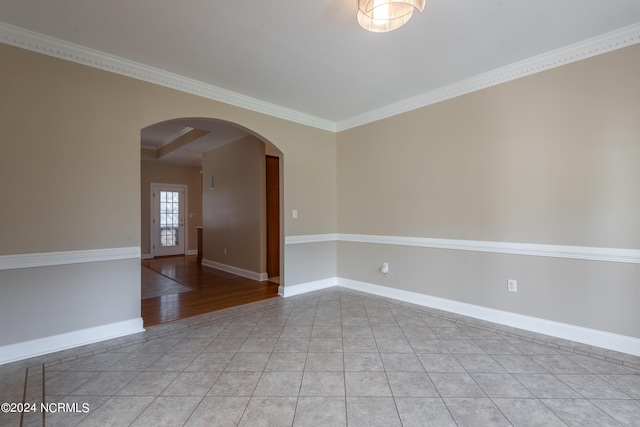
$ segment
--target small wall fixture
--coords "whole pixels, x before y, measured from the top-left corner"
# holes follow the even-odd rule
[[[426,0],[358,0],[358,6],[357,19],[362,28],[374,32],[388,32],[398,28],[408,22],[415,10],[422,12],[425,6]]]
[[[210,189],[214,189],[214,176],[210,176]]]

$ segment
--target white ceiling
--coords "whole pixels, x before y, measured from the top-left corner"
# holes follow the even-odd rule
[[[423,14],[415,14],[407,25],[391,33],[381,34],[366,32],[356,22],[356,0],[262,0],[185,0],[175,1],[143,0],[0,0],[0,22],[122,58],[289,110],[333,123],[340,123],[384,107],[589,39],[640,23],[640,0],[428,0]]]
[[[240,139],[249,133],[243,129],[227,123],[211,119],[195,118],[183,118],[164,122],[152,125],[141,130],[141,144],[143,148],[158,150],[179,137],[192,128],[209,131],[209,133],[176,150],[170,152],[157,160],[161,162],[193,166],[201,166],[202,160],[202,154],[226,144]]]

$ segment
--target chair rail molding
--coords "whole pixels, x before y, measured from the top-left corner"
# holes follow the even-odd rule
[[[4,270],[24,268],[30,268],[48,266],[108,261],[141,258],[141,247],[125,247],[123,248],[109,248],[82,250],[51,252],[20,254],[0,255],[0,270]]]
[[[358,234],[326,234],[287,236],[284,244],[291,245],[333,241],[416,247],[481,252],[548,257],[611,262],[640,264],[640,249],[613,248],[522,243],[466,240],[416,237]]]

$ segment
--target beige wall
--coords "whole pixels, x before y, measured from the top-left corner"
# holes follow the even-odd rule
[[[4,152],[0,159],[0,169],[3,175],[2,189],[6,201],[19,208],[4,212],[5,225],[0,243],[0,254],[26,253],[140,245],[140,129],[165,120],[186,117],[210,117],[235,123],[275,145],[287,159],[284,174],[285,208],[290,212],[294,205],[301,213],[297,221],[285,216],[286,235],[313,234],[336,231],[335,171],[335,134],[103,71],[0,44],[0,54],[3,65],[3,78],[0,82],[4,101],[0,105],[3,126],[0,130]]]
[[[640,89],[636,71],[640,68],[640,46],[634,46],[497,86],[338,134],[339,232],[403,235],[447,238],[630,248],[640,248],[640,198],[636,184],[640,176],[639,109]]]
[[[141,251],[143,255],[151,254],[150,241],[150,191],[151,183],[187,185],[188,189],[188,194],[186,218],[187,224],[187,251],[197,251],[197,227],[202,225],[202,202],[201,179],[201,167],[168,164],[151,160],[143,160],[141,164]]]
[[[204,183],[202,196],[203,200],[203,259],[257,273],[266,273],[266,217],[265,144],[255,137],[251,135],[203,154],[203,163],[202,167]],[[214,189],[210,188],[210,176],[214,176]]]
[[[140,129],[155,123],[182,117],[208,117],[236,123],[263,141],[269,141],[282,152],[283,230],[284,236],[348,233],[640,249],[640,174],[639,113],[640,87],[636,75],[640,65],[640,46],[629,47],[340,133],[335,134],[99,70],[0,44],[1,75],[0,186],[5,208],[0,223],[0,256],[79,250],[142,247]],[[284,286],[308,283],[336,276],[636,337],[640,337],[639,289],[640,269],[637,264],[517,256],[345,242],[291,244],[284,248]],[[0,335],[0,346],[140,317],[140,268],[138,259],[0,270],[0,324],[16,326],[12,333]],[[389,261],[394,278],[382,277],[376,270],[383,260]],[[506,278],[519,279],[519,293],[506,295]],[[299,218],[291,218],[292,209],[298,210]]]
[[[338,276],[343,278],[502,311],[602,331],[640,338],[640,315],[637,310],[640,299],[640,269],[637,264],[632,264],[480,252],[345,242],[338,242]],[[380,274],[378,268],[383,261],[388,263],[392,274],[388,276]],[[517,279],[518,293],[507,292],[508,279]],[[494,315],[495,322],[501,315]]]
[[[134,88],[140,84],[132,80],[0,44],[0,55],[3,70],[0,85],[3,100],[0,104],[2,154],[0,164],[2,192],[6,205],[15,207],[3,213],[2,238],[0,242],[0,254],[13,254],[113,247],[139,246],[140,241],[140,224],[139,219],[140,203],[139,180],[140,168],[139,139],[141,118],[134,105],[122,103],[123,99],[134,99],[141,93]]]
[[[636,45],[487,89],[337,134],[338,182],[338,229],[340,233],[640,249],[640,119],[640,82],[636,76],[640,66],[640,46]],[[524,257],[408,247],[340,242],[338,249],[338,276],[567,323],[640,337],[640,265]],[[393,279],[384,278],[377,269],[384,260],[390,263]],[[518,279],[519,293],[509,295],[506,290],[507,279]]]
[[[188,117],[208,117],[235,123],[275,145],[283,154],[284,211],[290,211],[295,206],[302,213],[296,221],[286,215],[283,220],[284,235],[336,232],[336,178],[335,135],[331,133],[93,68],[0,44],[0,62],[2,66],[0,117],[0,142],[3,154],[0,158],[0,183],[4,209],[0,223],[0,256],[116,248],[141,248],[141,183],[140,130],[147,126],[170,119]],[[15,333],[0,335],[0,346],[140,318],[140,269],[139,262],[117,261],[124,269],[105,268],[110,262],[64,265],[66,280],[51,280],[51,273],[60,267],[17,268],[0,271],[0,283],[3,306],[19,304],[19,311],[0,311],[0,324],[16,324]],[[305,282],[304,272],[285,260],[283,277],[286,284],[288,274]],[[71,306],[65,303],[65,296],[72,296],[78,288],[82,289],[82,302]],[[37,317],[44,302],[40,296],[51,294],[61,297],[47,301],[46,318]],[[328,266],[324,272],[325,277],[335,277],[335,268]],[[100,276],[100,280],[92,280],[92,272]]]

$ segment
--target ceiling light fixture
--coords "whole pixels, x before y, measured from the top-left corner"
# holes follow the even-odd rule
[[[358,7],[357,18],[358,22],[364,29],[374,32],[388,32],[398,28],[408,22],[415,10],[422,12],[425,6],[426,0],[358,0]]]

